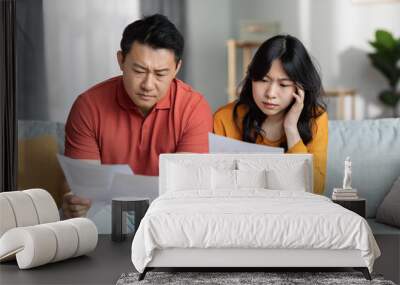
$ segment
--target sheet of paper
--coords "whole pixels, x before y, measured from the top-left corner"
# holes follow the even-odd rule
[[[60,164],[71,190],[75,195],[88,198],[92,200],[92,205],[86,216],[94,221],[98,229],[99,233],[107,234],[111,233],[111,202],[113,198],[120,197],[134,197],[149,198],[151,203],[158,195],[158,177],[150,176],[134,175],[131,169],[128,165],[97,165],[74,159],[58,154],[57,156]]]
[[[111,186],[111,193],[113,193],[113,198],[120,196],[125,197],[134,197],[149,198],[150,202],[157,198],[159,194],[158,187],[158,177],[154,176],[130,175],[117,173],[114,177]]]
[[[89,198],[93,201],[98,203],[103,202],[109,202],[116,197],[142,197],[149,198],[152,202],[158,195],[158,177],[153,176],[133,175],[132,171],[128,165],[96,165],[73,159],[58,154],[57,156],[72,192],[76,195]]]
[[[227,137],[221,136],[211,133],[210,132],[208,137],[209,141],[209,152],[212,153],[284,153],[284,149],[279,147],[272,147],[251,143],[244,142],[239,140],[233,139]]]
[[[89,198],[93,201],[111,201],[112,195],[109,190],[114,176],[117,173],[130,174],[134,174],[128,165],[97,165],[74,159],[69,158],[62,155],[56,154],[71,191],[78,196]]]
[[[117,174],[119,173],[123,174],[134,175],[134,173],[130,167],[129,165],[125,164],[124,165],[120,164],[106,165],[103,164],[102,166],[104,166],[109,167],[112,172]]]
[[[97,228],[99,234],[111,234],[112,216],[111,203],[101,202],[92,202],[92,205],[88,212],[86,217],[92,220],[95,224]]]

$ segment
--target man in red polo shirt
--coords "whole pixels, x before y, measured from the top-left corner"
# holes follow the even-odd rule
[[[175,77],[181,67],[184,39],[174,25],[163,15],[153,15],[132,23],[125,28],[121,42],[121,49],[117,54],[118,62],[123,75],[112,78],[96,85],[79,96],[72,107],[66,125],[65,156],[99,164],[129,164],[135,174],[150,175],[158,175],[159,153],[191,152],[208,153],[208,132],[212,132],[212,111],[203,96]],[[91,204],[90,197],[78,197],[67,190],[63,202],[63,211],[66,218],[85,216]]]

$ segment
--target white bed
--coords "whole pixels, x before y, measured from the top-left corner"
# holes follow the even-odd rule
[[[358,215],[331,202],[328,198],[310,193],[312,188],[312,155],[250,154],[168,154],[160,156],[160,197],[153,202],[141,223],[132,243],[132,262],[143,278],[148,269],[156,267],[346,267],[362,268],[367,279],[373,267],[374,260],[381,255],[367,222]]]

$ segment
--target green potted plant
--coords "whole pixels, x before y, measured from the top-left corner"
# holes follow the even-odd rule
[[[374,52],[368,54],[373,66],[382,73],[389,83],[389,88],[384,90],[379,93],[379,99],[383,104],[392,108],[394,117],[398,117],[398,107],[400,100],[400,92],[398,89],[400,78],[400,38],[396,39],[391,32],[383,30],[377,30],[375,33],[375,39],[369,42],[374,49]]]

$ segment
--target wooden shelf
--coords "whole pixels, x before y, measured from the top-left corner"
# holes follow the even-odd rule
[[[242,62],[241,66],[242,74],[241,79],[246,75],[247,68],[250,63],[254,49],[257,49],[261,44],[261,42],[245,41],[240,41],[231,39],[227,41],[228,71],[227,69],[228,77],[227,88],[228,98],[228,102],[231,102],[237,99],[238,95],[237,88],[238,83],[237,78],[237,64],[236,57],[238,52],[241,51],[242,53]]]
[[[355,89],[329,89],[325,91],[325,97],[337,98],[338,100],[338,104],[336,110],[336,119],[343,120],[344,118],[344,103],[345,97],[351,97],[351,119],[353,120],[355,119],[356,107],[356,97],[357,93]]]

